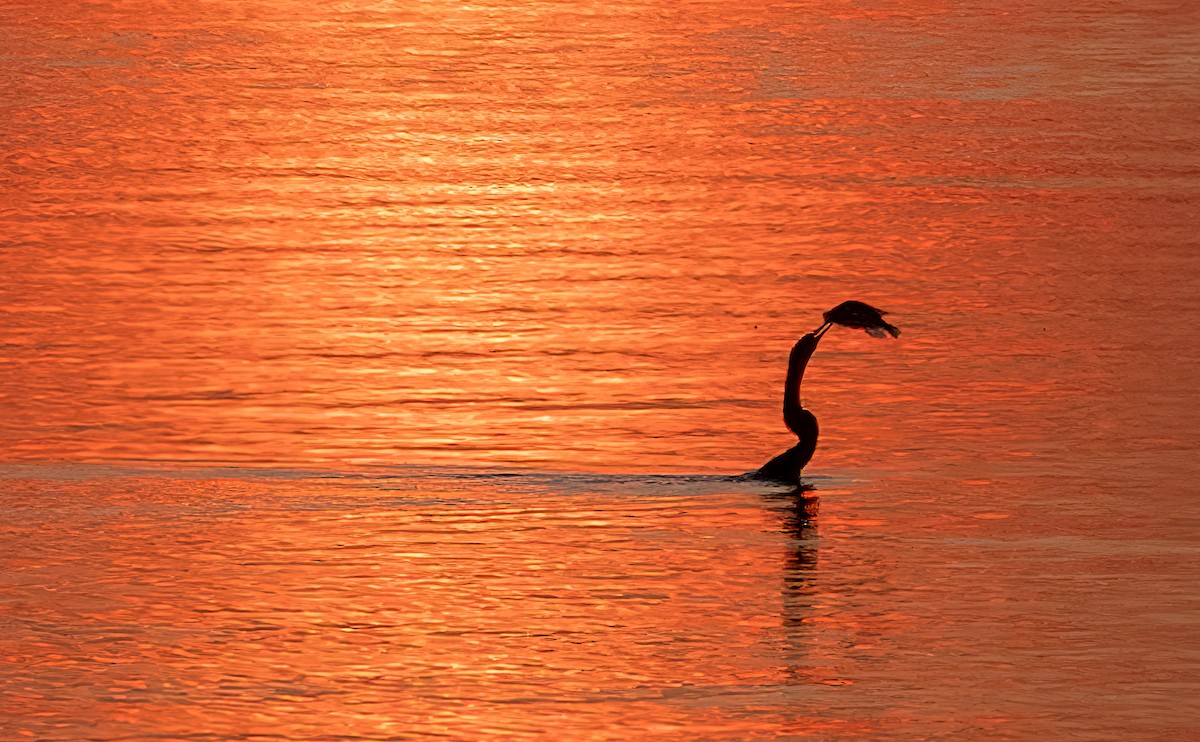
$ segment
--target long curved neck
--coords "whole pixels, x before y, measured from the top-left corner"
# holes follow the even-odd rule
[[[791,430],[799,435],[799,425],[797,416],[803,409],[800,394],[800,389],[803,375],[807,365],[817,346],[818,339],[814,334],[810,333],[801,338],[794,346],[790,355],[784,394],[783,411],[785,423]]]

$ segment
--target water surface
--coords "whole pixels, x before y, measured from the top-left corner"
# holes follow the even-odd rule
[[[1196,505],[1198,199],[1200,12],[1182,3],[770,3],[344,2],[328,8],[277,0],[174,6],[143,1],[64,8],[12,1],[0,17],[0,268],[0,529],[0,728],[34,739],[395,739],[407,736],[612,738],[933,737],[1192,738],[1200,728]],[[788,348],[827,308],[850,297],[882,305],[905,333],[893,343],[838,329],[821,344],[805,383],[823,438],[809,470],[821,507],[815,519],[777,488],[732,479],[791,444],[777,411]]]

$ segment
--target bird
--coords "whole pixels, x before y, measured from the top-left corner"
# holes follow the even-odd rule
[[[826,322],[822,327],[831,326],[837,324],[848,327],[864,329],[872,337],[883,338],[885,331],[895,338],[899,336],[901,330],[887,322],[882,317],[886,312],[859,301],[850,300],[842,303],[822,315]]]
[[[772,459],[752,474],[753,478],[780,482],[799,486],[802,468],[808,464],[814,454],[819,433],[819,427],[815,416],[801,404],[800,389],[803,375],[820,339],[835,325],[863,329],[874,337],[885,337],[885,332],[896,338],[901,331],[881,318],[886,312],[859,301],[845,301],[823,314],[824,323],[798,340],[791,350],[784,391],[783,414],[785,424],[798,440],[796,445]]]

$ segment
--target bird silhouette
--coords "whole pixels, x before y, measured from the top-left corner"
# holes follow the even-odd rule
[[[819,433],[819,427],[815,416],[801,404],[800,389],[803,375],[820,339],[835,325],[863,329],[874,337],[884,337],[886,333],[898,338],[900,330],[883,319],[884,311],[858,301],[846,301],[823,314],[824,323],[798,340],[791,350],[784,391],[783,414],[785,424],[798,440],[796,445],[775,457],[752,474],[754,478],[799,485],[802,468],[808,464],[814,454]]]
[[[836,324],[848,327],[864,329],[870,336],[882,338],[885,331],[895,338],[899,336],[900,330],[887,322],[882,317],[886,312],[859,301],[850,300],[842,303],[822,315],[828,325]]]

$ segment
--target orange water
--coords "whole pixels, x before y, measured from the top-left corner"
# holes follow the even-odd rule
[[[1189,738],[1200,732],[1197,464],[1200,154],[1200,10],[1178,3],[841,3],[292,2],[215,0],[183,5],[132,0],[98,5],[9,2],[0,18],[0,315],[0,739],[383,739],[415,737],[695,738],[1009,736]],[[823,433],[810,472],[822,513],[810,521],[776,488],[721,478],[753,468],[792,443],[778,412],[787,350],[830,306],[850,297],[881,305],[904,334],[891,343],[839,328],[822,341],[804,386]]]

